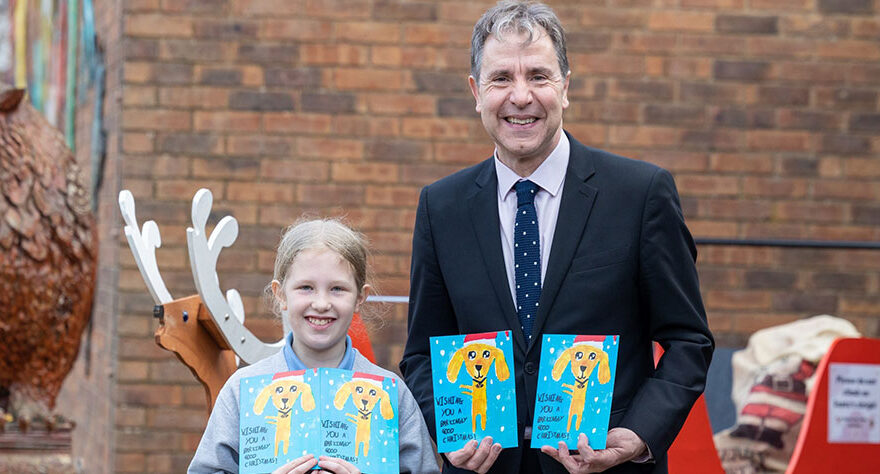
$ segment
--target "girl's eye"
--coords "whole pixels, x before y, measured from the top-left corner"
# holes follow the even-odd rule
[[[308,291],[312,289],[313,288],[309,285],[302,285],[297,288],[300,290]]]

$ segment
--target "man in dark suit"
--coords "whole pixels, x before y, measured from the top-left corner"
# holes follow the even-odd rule
[[[431,433],[435,435],[429,340],[431,336],[485,332],[512,329],[520,447],[503,450],[489,438],[446,455],[445,472],[629,472],[666,472],[666,452],[703,388],[714,345],[701,300],[695,264],[696,248],[686,227],[672,176],[661,168],[584,146],[562,130],[562,114],[568,103],[569,71],[563,30],[554,12],[542,4],[503,2],[486,12],[473,29],[470,85],[484,126],[497,147],[492,158],[426,186],[421,193],[413,237],[408,339],[400,368],[424,414]],[[529,449],[542,334],[616,334],[621,337],[607,448],[593,451],[586,436],[579,438],[578,453],[571,453],[562,445]],[[658,341],[666,352],[655,370],[651,342]]]

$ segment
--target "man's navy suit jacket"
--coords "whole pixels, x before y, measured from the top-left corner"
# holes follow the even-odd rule
[[[654,455],[657,463],[626,463],[606,472],[666,472],[666,452],[702,390],[714,346],[702,303],[695,264],[696,249],[684,219],[673,179],[665,169],[584,146],[569,136],[571,148],[558,219],[532,334],[619,334],[620,342],[610,427],[627,427],[642,437]],[[520,448],[504,449],[490,472],[518,473],[522,447],[528,448],[530,442],[522,439],[523,427],[532,425],[542,337],[534,337],[528,344],[522,333],[509,287],[502,253],[497,202],[497,179],[492,158],[426,186],[420,196],[413,238],[408,338],[400,369],[421,408],[432,436],[436,436],[429,343],[430,336],[510,330],[515,337],[514,360]],[[543,472],[566,472],[561,464],[539,452]],[[666,351],[658,367],[654,369],[652,341],[658,341]],[[444,472],[458,472],[448,464]]]

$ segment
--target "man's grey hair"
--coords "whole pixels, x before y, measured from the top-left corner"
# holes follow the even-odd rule
[[[471,45],[471,74],[479,83],[479,78],[483,49],[486,41],[490,35],[494,35],[498,38],[508,33],[524,33],[528,35],[526,44],[536,41],[542,32],[537,27],[541,28],[549,35],[555,50],[561,73],[563,77],[569,72],[569,65],[566,50],[565,33],[560,21],[553,10],[547,5],[531,1],[502,0],[495,6],[486,11],[474,26]]]

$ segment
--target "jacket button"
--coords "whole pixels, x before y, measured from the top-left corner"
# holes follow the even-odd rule
[[[530,375],[534,375],[536,372],[535,364],[531,362],[527,362],[524,367],[525,372]]]

